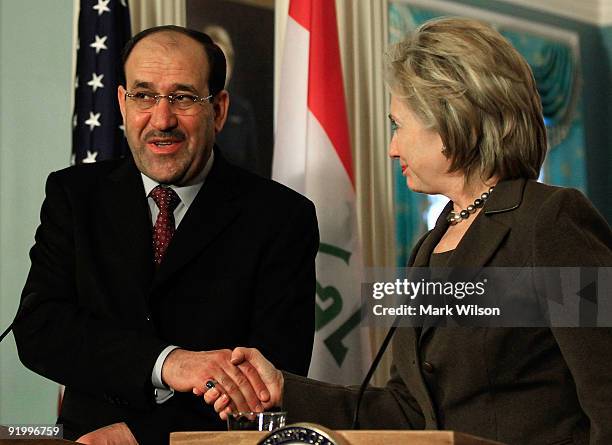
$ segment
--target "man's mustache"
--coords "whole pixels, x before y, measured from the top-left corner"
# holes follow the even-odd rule
[[[149,132],[145,135],[145,141],[149,141],[152,139],[164,139],[181,140],[185,140],[186,138],[185,134],[181,131],[177,129],[167,131],[163,131],[153,130]]]

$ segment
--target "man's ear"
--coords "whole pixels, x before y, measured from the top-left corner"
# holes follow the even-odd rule
[[[118,101],[120,109],[122,115],[123,121],[124,127],[126,122],[125,103],[125,99],[126,101],[125,95],[126,91],[124,87],[120,85],[117,91]]]
[[[214,124],[215,134],[218,134],[222,129],[226,121],[228,112],[229,104],[229,94],[227,90],[223,90],[217,93],[213,99],[213,107],[215,115],[214,119],[215,125]]]

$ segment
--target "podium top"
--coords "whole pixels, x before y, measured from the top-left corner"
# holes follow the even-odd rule
[[[504,445],[502,443],[452,431],[417,431],[395,430],[338,430],[334,432],[351,445],[389,445],[410,443],[412,445]],[[170,445],[213,445],[230,443],[234,445],[256,445],[259,440],[266,436],[269,432],[247,431],[229,431],[225,432],[176,432],[170,434]]]

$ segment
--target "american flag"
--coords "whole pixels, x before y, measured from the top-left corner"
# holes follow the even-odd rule
[[[126,0],[80,0],[80,8],[78,24],[77,51],[77,63],[75,81],[75,98],[73,120],[73,134],[72,151],[74,163],[87,163],[124,156],[129,151],[124,135],[122,120],[117,100],[117,86],[124,83],[124,78],[121,60],[121,50],[131,36],[128,4]]]

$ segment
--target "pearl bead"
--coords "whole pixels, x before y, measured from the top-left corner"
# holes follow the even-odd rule
[[[495,186],[490,187],[488,192],[485,192],[481,194],[480,198],[475,199],[474,203],[472,205],[468,205],[467,208],[457,213],[453,211],[450,211],[445,219],[451,224],[455,224],[465,219],[469,218],[469,215],[476,212],[477,209],[483,207],[484,204],[489,197]]]

